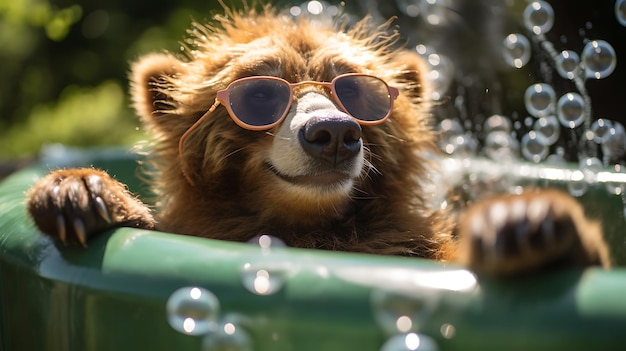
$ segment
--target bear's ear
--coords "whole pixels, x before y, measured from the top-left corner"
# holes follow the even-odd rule
[[[177,103],[171,95],[172,89],[172,78],[183,73],[184,67],[181,61],[169,54],[149,54],[141,58],[132,65],[130,77],[131,83],[131,95],[134,107],[137,112],[144,123],[159,123],[159,117],[176,108]]]
[[[394,54],[392,60],[398,68],[396,71],[395,80],[403,86],[405,87],[405,90],[412,99],[421,103],[427,103],[432,95],[432,88],[426,78],[430,72],[428,66],[424,61],[422,57],[416,53],[408,50],[403,50]]]

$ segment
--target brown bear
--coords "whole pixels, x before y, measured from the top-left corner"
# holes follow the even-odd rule
[[[434,152],[436,135],[431,129],[425,67],[417,54],[395,47],[399,34],[365,19],[350,27],[304,18],[293,19],[266,5],[261,10],[227,11],[208,25],[194,24],[184,57],[166,53],[146,55],[132,65],[132,93],[135,108],[154,141],[147,158],[154,170],[151,187],[158,199],[153,210],[129,193],[125,186],[98,169],[55,170],[35,184],[27,194],[27,208],[41,231],[64,242],[86,245],[89,238],[102,230],[120,226],[132,226],[181,234],[244,242],[261,234],[273,235],[293,247],[421,257],[444,261],[456,261],[483,272],[499,275],[525,273],[557,263],[573,265],[609,264],[608,253],[599,225],[586,219],[580,206],[569,196],[553,190],[532,191],[520,196],[507,195],[475,204],[459,222],[452,213],[427,206],[423,186],[433,162],[423,155]]]

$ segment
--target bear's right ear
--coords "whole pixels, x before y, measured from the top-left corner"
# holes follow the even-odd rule
[[[172,95],[173,90],[172,79],[173,78],[183,73],[184,67],[181,61],[169,54],[149,54],[141,58],[132,65],[130,77],[131,83],[131,95],[134,107],[137,112],[144,123],[160,124],[159,117],[164,115],[177,107],[177,103]]]

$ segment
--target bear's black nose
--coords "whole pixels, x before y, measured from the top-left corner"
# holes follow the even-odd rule
[[[362,131],[360,126],[353,118],[343,115],[333,115],[321,117],[311,117],[299,131],[299,141],[302,147],[309,155],[327,162],[334,167],[347,160],[357,155],[360,151],[362,144]]]

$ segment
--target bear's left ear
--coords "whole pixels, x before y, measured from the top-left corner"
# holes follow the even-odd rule
[[[394,54],[392,60],[395,66],[398,67],[394,79],[405,88],[404,90],[408,95],[411,98],[422,103],[427,102],[431,94],[431,87],[426,78],[429,73],[428,65],[424,62],[423,58],[416,53],[408,50],[402,50]]]
[[[163,119],[159,118],[176,107],[177,103],[172,95],[172,78],[183,73],[185,69],[181,61],[169,54],[149,54],[141,58],[132,65],[130,74],[131,86],[131,95],[134,107],[140,117],[144,122],[158,125],[161,124]]]

